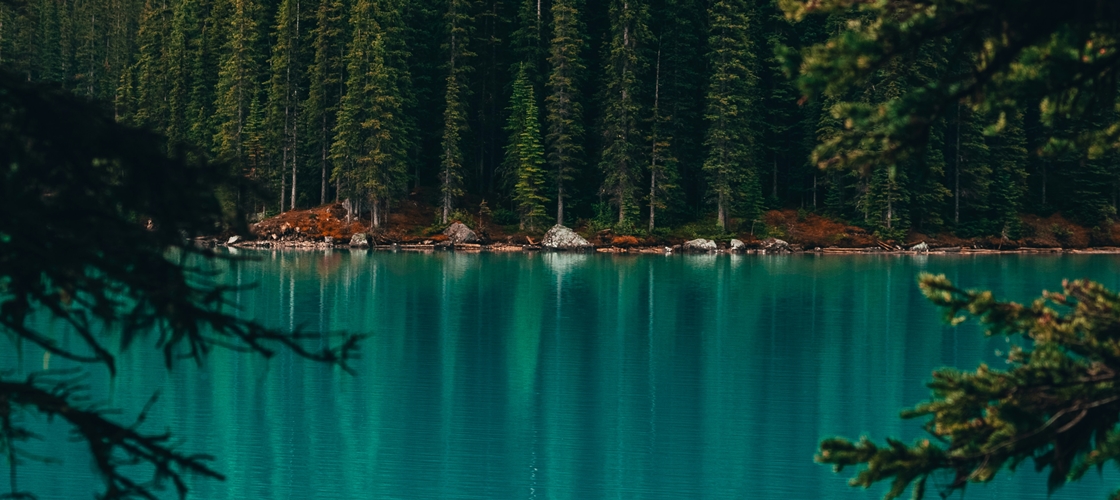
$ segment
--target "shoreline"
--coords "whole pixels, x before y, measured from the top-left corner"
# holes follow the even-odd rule
[[[512,253],[548,252],[579,254],[612,254],[717,255],[721,254],[740,255],[818,254],[823,255],[945,255],[958,254],[965,255],[1070,254],[1105,255],[1120,254],[1120,248],[1112,246],[1076,248],[1050,247],[1025,247],[1002,249],[979,248],[958,246],[934,247],[927,250],[917,250],[901,248],[886,249],[878,246],[870,247],[817,247],[806,249],[795,244],[788,250],[767,250],[760,248],[749,248],[738,250],[723,248],[705,252],[682,249],[679,244],[672,247],[658,246],[597,246],[583,250],[569,250],[545,248],[538,245],[522,245],[503,243],[482,244],[412,243],[396,242],[363,246],[352,246],[348,244],[323,241],[299,240],[238,240],[224,242],[215,238],[196,238],[194,244],[210,248],[222,247],[252,250],[303,250],[307,251],[334,250],[404,251],[419,252]]]

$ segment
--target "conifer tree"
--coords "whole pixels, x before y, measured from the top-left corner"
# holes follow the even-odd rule
[[[114,99],[114,118],[118,121],[125,124],[135,124],[134,117],[136,100],[135,87],[134,68],[131,66],[127,66],[119,77]]]
[[[231,16],[231,4],[226,0],[198,0],[199,18],[197,42],[191,46],[192,50],[188,51],[187,70],[191,76],[188,92],[187,121],[189,123],[188,138],[191,143],[201,147],[205,147],[213,153],[214,136],[217,132],[218,117],[215,109],[218,98],[216,92],[223,49],[228,34],[225,28]]]
[[[63,55],[61,49],[60,16],[59,10],[64,4],[51,0],[33,0],[29,6],[34,12],[36,23],[34,46],[35,50],[32,61],[36,80],[48,82],[60,83],[64,80],[63,65]]]
[[[102,99],[108,96],[105,79],[106,73],[103,62],[105,45],[103,41],[106,26],[105,3],[89,0],[74,2],[72,8],[72,22],[74,35],[72,79],[74,93],[90,99]],[[4,41],[0,41],[1,48]]]
[[[335,166],[333,176],[339,180],[343,194],[357,201],[369,200],[371,209],[371,227],[380,227],[383,221],[384,206],[405,187],[407,171],[407,147],[402,138],[402,102],[393,70],[387,65],[385,33],[380,24],[376,0],[355,0],[349,19],[351,38],[346,55],[347,73],[346,90],[341,99],[331,152],[332,162]]]
[[[163,132],[167,129],[169,113],[166,99],[172,83],[168,78],[169,74],[168,60],[169,42],[166,38],[168,28],[171,24],[171,11],[164,0],[147,0],[141,13],[139,29],[137,35],[138,57],[133,70],[135,101],[129,105],[133,112],[131,118],[132,124]]]
[[[516,27],[510,36],[510,44],[515,59],[520,62],[510,66],[518,74],[524,68],[534,89],[542,89],[547,61],[546,30],[548,26],[547,18],[548,12],[544,0],[519,0],[515,16]]]
[[[192,82],[198,76],[193,73],[193,61],[197,58],[201,40],[201,0],[182,0],[174,5],[167,49],[167,74],[168,82],[167,105],[167,122],[166,133],[172,146],[188,142],[190,127],[190,114],[189,107]]]
[[[251,156],[257,152],[257,146],[260,139],[261,98],[263,60],[259,48],[262,10],[258,0],[228,0],[230,5],[224,44],[221,52],[222,60],[219,70],[216,88],[215,114],[217,129],[214,139],[214,153],[247,173]]]
[[[584,66],[581,56],[584,45],[582,27],[579,16],[583,2],[579,0],[553,0],[551,12],[553,21],[553,28],[549,58],[548,94],[546,98],[547,122],[548,162],[553,172],[556,189],[557,213],[557,224],[564,224],[564,203],[567,196],[566,183],[572,180],[574,172],[582,166],[583,144],[583,112],[579,90]]]
[[[536,230],[536,225],[545,215],[545,205],[549,200],[544,194],[546,178],[546,168],[539,119],[539,111],[529,72],[530,64],[522,64],[514,82],[507,131],[511,135],[506,146],[504,167],[512,185],[512,197],[518,208],[521,229]]]
[[[667,208],[666,195],[676,189],[677,175],[677,160],[673,155],[672,147],[673,139],[669,126],[670,118],[662,114],[661,101],[662,75],[662,51],[660,45],[656,53],[654,76],[654,95],[649,142],[651,143],[650,152],[648,208],[649,208],[648,231],[653,232],[655,228],[656,214],[657,210]]]
[[[506,58],[511,53],[510,40],[513,23],[506,12],[513,11],[510,0],[475,0],[476,10],[471,46],[476,55],[468,85],[470,89],[469,120],[472,153],[470,163],[477,165],[469,187],[479,194],[492,192],[496,175],[501,168],[504,105],[508,97],[507,91],[511,86],[511,65]]]
[[[709,150],[703,168],[708,175],[711,193],[717,205],[717,224],[721,230],[728,230],[731,208],[741,205],[744,215],[753,218],[760,213],[762,206],[760,182],[754,156],[756,147],[752,116],[759,106],[755,100],[756,79],[753,53],[748,30],[751,20],[748,3],[743,0],[715,0],[709,9],[710,30],[709,49],[711,72],[705,115],[709,123],[705,144]]]
[[[909,228],[909,207],[911,200],[910,170],[914,167],[914,160],[904,162],[886,163],[872,167],[865,179],[866,187],[857,199],[865,214],[865,221],[880,239],[889,240],[902,239]],[[883,68],[876,83],[861,96],[863,102],[876,103],[896,98],[906,92],[904,76],[912,67],[893,60],[892,63]]]
[[[304,23],[301,0],[282,0],[277,12],[273,38],[274,42],[270,59],[271,75],[268,94],[268,116],[264,132],[268,138],[265,143],[271,150],[280,149],[280,161],[278,171],[280,182],[280,211],[284,210],[285,188],[285,177],[290,172],[291,189],[288,208],[295,209],[297,201],[299,154],[300,118],[304,87],[305,64],[303,40]]]
[[[445,36],[443,17],[446,12],[445,0],[412,0],[401,3],[403,38],[408,49],[407,60],[412,83],[411,88],[412,110],[410,114],[416,129],[413,142],[413,170],[410,176],[414,187],[425,185],[436,187],[440,185],[439,176],[442,157],[441,148],[444,121],[443,114],[446,95],[446,77],[443,48]]]
[[[795,43],[793,29],[773,3],[767,2],[758,5],[755,23],[751,29],[752,43],[758,54],[758,94],[761,102],[765,103],[759,111],[762,116],[758,133],[759,147],[756,154],[759,164],[760,183],[768,205],[775,208],[780,205],[782,193],[797,194],[804,188],[802,176],[808,151],[801,151],[799,128],[803,125],[796,87],[783,74],[776,56],[787,44]],[[780,180],[785,180],[783,190],[780,185]]]
[[[398,101],[399,110],[393,123],[396,132],[393,136],[395,150],[399,151],[404,165],[405,179],[409,168],[417,168],[419,161],[418,149],[420,145],[418,125],[418,96],[413,79],[412,58],[412,49],[409,43],[410,28],[407,24],[406,11],[412,4],[412,0],[384,0],[375,3],[377,19],[383,33],[383,42],[385,46],[385,59],[392,83],[392,90]],[[406,188],[406,179],[398,188],[402,189]]]
[[[992,180],[992,170],[988,146],[983,135],[983,124],[979,115],[963,103],[958,103],[953,126],[953,160],[951,164],[953,168],[953,221],[961,235],[987,234],[987,217],[990,209],[989,198]]]
[[[680,170],[678,191],[666,193],[680,198],[664,197],[665,208],[677,213],[684,213],[684,203],[694,206],[701,206],[704,195],[704,175],[702,168],[704,157],[703,138],[706,129],[704,115],[704,99],[707,70],[707,59],[699,54],[705,54],[706,30],[706,10],[698,0],[661,0],[652,11],[651,26],[657,39],[661,57],[659,86],[659,112],[665,125],[658,132],[663,138],[672,138],[665,153],[675,161]]]
[[[347,7],[345,0],[323,0],[316,8],[315,27],[311,32],[313,61],[308,69],[309,77],[307,102],[303,105],[308,149],[319,169],[320,175],[320,204],[326,203],[328,192],[328,171],[330,152],[338,107],[342,97],[345,67],[344,52],[346,31]]]
[[[638,122],[644,111],[639,100],[639,73],[646,62],[640,52],[643,44],[648,44],[650,36],[647,25],[648,9],[643,0],[612,0],[610,4],[610,39],[606,49],[604,86],[602,99],[604,112],[601,128],[603,145],[599,166],[604,178],[601,192],[609,196],[617,211],[619,226],[625,226],[638,212],[638,189],[642,175],[641,162],[645,140],[638,127]]]
[[[994,134],[988,137],[989,149],[994,176],[991,188],[991,198],[993,233],[1006,238],[1016,239],[1020,236],[1021,226],[1019,215],[1026,192],[1026,167],[1028,160],[1025,132],[1023,126],[1024,116],[1019,110],[1008,110],[1000,113],[995,120]]]
[[[932,128],[926,154],[922,161],[913,163],[909,176],[913,190],[911,197],[910,215],[911,227],[922,232],[934,232],[943,228],[945,221],[943,212],[947,201],[952,193],[945,184],[946,161],[945,146],[946,125],[945,120],[942,120]]]
[[[473,26],[473,5],[471,0],[449,0],[448,7],[444,18],[447,29],[446,57],[447,56],[443,130],[441,146],[440,177],[441,190],[441,223],[448,223],[454,203],[462,193],[464,155],[462,151],[463,135],[468,131],[467,116],[467,96],[469,92],[466,78],[471,69],[468,59],[474,56],[469,47]]]

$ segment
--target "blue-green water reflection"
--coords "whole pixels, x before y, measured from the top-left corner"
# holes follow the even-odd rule
[[[169,375],[154,352],[138,345],[123,356],[117,380],[93,373],[94,390],[131,419],[157,389],[162,396],[144,428],[150,431],[174,430],[183,450],[214,453],[227,482],[192,480],[195,499],[403,498],[665,498],[874,499],[882,494],[847,488],[846,479],[811,461],[818,440],[829,435],[917,438],[920,424],[898,420],[898,411],[928,396],[923,384],[933,368],[944,365],[972,367],[1007,345],[1003,339],[984,339],[974,327],[947,329],[914,285],[918,271],[943,272],[963,286],[993,288],[1002,296],[1024,301],[1067,277],[1089,277],[1120,289],[1120,259],[1108,256],[701,256],[499,255],[277,252],[229,269],[230,282],[260,284],[236,297],[244,312],[273,326],[373,332],[356,364],[357,377],[283,355],[272,360],[219,352],[202,368],[182,365]],[[29,465],[20,470],[20,486],[45,498],[88,498],[96,482],[84,449],[69,442],[63,425],[43,422],[44,441],[35,449],[63,459],[62,465]],[[1027,469],[968,491],[965,499],[1046,499],[1044,480]],[[1055,499],[1105,498],[1118,477],[1106,474],[1060,490]],[[6,364],[24,371],[41,368],[42,354],[26,349],[6,355]]]

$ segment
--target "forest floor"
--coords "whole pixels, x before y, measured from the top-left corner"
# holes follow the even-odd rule
[[[591,222],[583,221],[573,228],[601,251],[660,251],[698,237],[713,238],[724,248],[733,236],[743,241],[748,248],[758,248],[766,237],[786,240],[794,251],[834,251],[853,250],[872,251],[905,250],[924,241],[930,248],[951,251],[1026,251],[1034,249],[1095,249],[1108,251],[1120,246],[1120,224],[1089,229],[1069,221],[1059,214],[1043,217],[1028,214],[1022,216],[1023,236],[1015,240],[998,237],[962,238],[948,232],[929,234],[912,231],[904,241],[880,241],[865,229],[820,215],[791,209],[766,211],[761,224],[737,234],[714,238],[706,225],[694,224],[662,231],[653,236],[616,235],[609,229],[597,230]],[[437,207],[410,198],[398,204],[381,228],[371,228],[367,213],[363,218],[349,217],[342,204],[329,204],[310,209],[289,211],[251,225],[252,236],[241,244],[248,246],[291,247],[321,247],[348,244],[354,233],[368,233],[375,245],[397,244],[412,247],[425,247],[446,241],[447,237],[441,234],[446,225],[439,224]],[[523,231],[516,225],[498,225],[489,213],[470,215],[460,210],[458,220],[477,232],[484,246],[494,249],[515,250],[534,247],[548,227],[541,227],[533,231]]]

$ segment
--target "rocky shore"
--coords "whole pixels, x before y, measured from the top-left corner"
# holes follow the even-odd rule
[[[625,254],[776,254],[799,253],[837,254],[987,254],[1120,253],[1120,227],[1089,230],[1075,226],[1057,216],[1046,219],[1024,217],[1025,237],[1018,240],[1003,238],[963,239],[944,234],[935,235],[909,234],[907,243],[880,240],[862,229],[812,214],[802,215],[793,211],[772,211],[767,213],[765,223],[771,236],[776,232],[781,236],[755,238],[753,234],[730,235],[719,239],[672,237],[639,238],[634,236],[613,234],[610,230],[593,231],[583,226],[579,231],[558,224],[543,232],[515,232],[479,217],[469,221],[478,231],[459,221],[446,226],[433,226],[430,207],[404,203],[390,221],[389,229],[369,230],[368,222],[349,215],[341,205],[335,204],[307,210],[287,212],[252,225],[250,234],[198,239],[197,244],[210,247],[225,246],[234,248],[316,250],[345,248],[399,251],[520,252],[548,251]]]
[[[555,225],[542,240],[529,244],[515,244],[504,242],[482,242],[470,228],[457,223],[447,229],[452,234],[445,238],[434,238],[417,242],[377,241],[366,233],[354,233],[349,241],[342,241],[329,237],[315,240],[304,237],[289,237],[273,239],[200,238],[195,241],[199,246],[253,249],[315,250],[335,249],[432,252],[439,251],[474,252],[538,252],[542,251],[586,253],[637,254],[784,254],[802,253],[819,254],[898,254],[902,255],[957,254],[977,255],[988,254],[1120,254],[1120,247],[1060,248],[1018,248],[996,249],[959,246],[931,246],[923,242],[909,247],[895,246],[885,244],[862,247],[817,247],[809,248],[770,237],[750,244],[738,239],[722,241],[697,239],[669,246],[592,244],[569,228]]]

